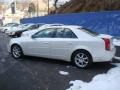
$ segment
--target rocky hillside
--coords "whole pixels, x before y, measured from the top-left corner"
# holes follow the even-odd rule
[[[98,11],[107,11],[116,10],[120,10],[120,0],[70,0],[72,1],[68,2],[59,8],[58,8],[56,12],[59,13],[72,13],[83,12]],[[54,10],[53,14],[55,12]]]

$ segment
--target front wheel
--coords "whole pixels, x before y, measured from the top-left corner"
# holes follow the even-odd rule
[[[81,68],[85,68],[89,67],[92,63],[92,57],[91,56],[87,51],[81,50],[82,51],[78,51],[73,54],[72,59],[73,62],[77,67]]]
[[[23,53],[21,47],[17,45],[13,45],[11,49],[11,53],[14,58],[17,59],[21,58],[23,55]]]

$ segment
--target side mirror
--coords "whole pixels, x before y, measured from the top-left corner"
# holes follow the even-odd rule
[[[36,38],[35,35],[32,35],[31,37],[32,39]]]

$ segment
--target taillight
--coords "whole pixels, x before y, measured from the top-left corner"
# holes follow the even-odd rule
[[[106,38],[103,38],[103,39],[105,43],[105,48],[106,50],[110,50],[110,39]]]

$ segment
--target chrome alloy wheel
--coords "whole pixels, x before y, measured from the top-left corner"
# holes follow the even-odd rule
[[[12,54],[14,58],[20,58],[22,56],[22,52],[19,46],[15,45],[12,47]]]
[[[74,61],[77,66],[83,68],[87,66],[89,62],[89,57],[84,53],[77,53],[74,58]]]

